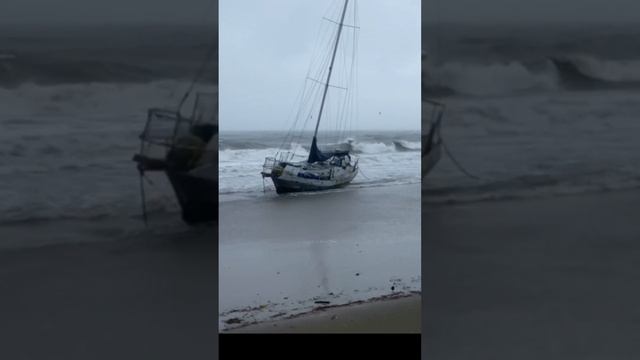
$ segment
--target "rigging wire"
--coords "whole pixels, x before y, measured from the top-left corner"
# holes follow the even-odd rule
[[[218,46],[217,42],[212,42],[208,49],[204,60],[201,64],[190,84],[187,90],[180,101],[176,111],[179,117],[183,105],[187,99],[204,72],[213,54],[217,52]],[[145,226],[148,226],[148,221],[146,201],[146,195],[144,183],[145,179],[151,186],[153,183],[149,178],[145,176],[143,167],[140,164],[138,168],[139,174],[139,185],[141,200],[142,214]],[[144,138],[141,137],[140,152],[141,156],[144,152]],[[211,1],[208,5],[212,5],[216,1]],[[146,133],[147,128],[142,134]]]
[[[190,84],[187,90],[178,105],[177,110],[179,116],[183,105],[186,101],[192,91],[204,72],[206,67],[214,53],[217,53],[218,47],[218,41],[213,41],[209,46],[205,57]],[[217,2],[216,0],[212,0],[207,3],[207,8],[203,15],[206,16],[206,21],[203,21],[203,23],[208,23],[208,14],[210,14],[213,7],[216,6]]]
[[[295,149],[290,149],[293,142],[299,143],[303,135],[309,119],[313,117],[312,113],[316,103],[317,93],[320,87],[313,83],[309,88],[309,78],[312,78],[312,69],[317,68],[316,73],[313,77],[318,78],[324,73],[323,69],[327,66],[329,60],[327,54],[331,43],[323,41],[331,31],[333,27],[328,27],[322,24],[319,28],[315,49],[312,54],[322,54],[324,57],[313,56],[307,72],[307,76],[304,83],[299,107],[294,119],[293,125],[289,130],[280,148],[281,152],[287,144],[289,145],[291,158],[295,156]],[[296,128],[299,122],[304,116],[304,123],[298,132]],[[319,62],[325,66],[314,66]],[[307,106],[311,100],[314,100],[309,107]],[[321,48],[323,44],[326,49]],[[331,11],[331,6],[327,12]],[[308,113],[304,110],[308,108]]]
[[[139,185],[140,189],[141,199],[142,214],[145,226],[149,225],[148,224],[147,214],[146,201],[146,197],[144,183],[144,171],[141,169],[139,169]]]
[[[333,121],[326,121],[321,124],[322,134],[328,140],[332,140],[337,143],[345,140],[346,130],[349,120],[347,114],[347,110],[351,102],[353,91],[353,83],[352,81],[353,73],[350,69],[348,59],[351,54],[349,50],[354,48],[354,42],[348,36],[343,36],[337,49],[338,57],[336,65],[343,64],[333,69],[333,83],[338,83],[346,88],[344,96],[337,96],[332,92],[328,92],[325,107],[326,119],[329,120],[333,117]],[[353,31],[354,38],[358,29],[357,22],[350,24],[349,15],[343,25],[343,31]],[[352,1],[353,4],[351,13],[355,15],[355,10],[356,2]],[[333,22],[335,25],[340,23]],[[355,59],[352,57],[351,62]]]
[[[297,149],[292,147],[293,142],[300,143],[301,138],[305,135],[305,130],[309,121],[315,118],[320,101],[319,96],[323,87],[310,80],[326,78],[334,44],[333,40],[336,36],[338,29],[332,21],[322,22],[319,32],[319,40],[316,44],[314,53],[307,74],[299,101],[299,106],[292,125],[281,143],[278,153],[282,152],[289,145],[289,153],[292,158]],[[325,113],[329,115],[335,112],[335,131],[330,132],[329,122],[325,121],[321,124],[320,133],[330,139],[330,134],[342,140],[346,132],[347,125],[351,128],[352,124],[348,122],[347,109],[353,102],[353,71],[350,79],[347,73],[347,48],[351,45],[355,54],[357,22],[354,20],[354,41],[350,45],[345,37],[340,43],[337,49],[345,65],[342,71],[343,77],[346,82],[346,93],[344,97],[336,97],[329,93],[325,103]],[[341,6],[337,6],[339,2],[333,2],[329,8],[325,19],[334,17],[342,11]],[[354,19],[357,19],[355,11],[355,0],[354,5]],[[351,67],[355,69],[355,57]],[[339,75],[335,79],[341,75],[337,72],[333,73]],[[302,126],[298,128],[301,122]]]
[[[358,167],[358,174],[362,175],[365,179],[370,180],[372,180],[368,177],[362,172],[362,168],[360,167]]]
[[[319,27],[312,58],[303,85],[295,102],[297,110],[292,111],[293,123],[289,128],[276,153],[275,157],[286,161],[295,157],[302,139],[306,135],[305,131],[310,120],[313,120],[317,113],[321,94],[325,84],[314,79],[326,78],[335,43],[336,33],[339,29],[333,21],[322,22]],[[354,25],[350,27],[354,30],[354,41],[349,45],[346,38],[340,42],[337,50],[342,58],[345,65],[343,70],[346,88],[341,89],[346,91],[345,97],[336,97],[329,91],[325,104],[325,113],[328,115],[335,111],[335,130],[331,134],[339,140],[343,140],[348,126],[351,131],[352,123],[348,121],[349,117],[346,109],[352,105],[355,92],[352,88],[355,81],[355,73],[357,37],[356,32],[359,28],[357,27],[356,0],[353,6]],[[335,0],[328,9],[324,21],[341,14],[342,8]],[[354,56],[351,61],[351,77],[348,76],[346,62],[348,45],[352,46]],[[328,126],[329,122],[324,121],[319,130],[320,137],[330,138]],[[332,81],[330,87],[336,81]],[[351,109],[351,115],[355,111]]]
[[[481,178],[473,174],[466,170],[464,166],[458,161],[450,151],[446,144],[446,143],[442,137],[441,138],[441,143],[447,155],[461,172],[470,178],[478,180],[481,180]]]
[[[435,22],[434,39],[435,44],[433,48],[436,60],[431,60],[431,64],[435,66],[436,62],[442,62],[441,43],[441,37],[438,29],[440,29],[442,25],[440,14],[441,9],[440,0],[435,0]],[[477,180],[482,179],[468,171],[457,159],[450,150],[442,135],[440,135],[441,143],[445,153],[454,164],[458,170],[468,177]],[[432,76],[426,76],[430,79],[434,81],[435,85],[439,85],[439,79],[435,72]],[[433,54],[429,54],[427,57],[427,61],[434,58]],[[432,119],[434,116],[432,111],[432,113]],[[429,64],[423,64],[426,66]]]
[[[213,54],[217,52],[217,45],[214,41],[209,47],[204,60],[201,65],[196,74],[192,80],[188,89],[185,93],[178,106],[177,111],[179,115],[183,105],[187,99],[204,72],[208,63],[213,55]]]
[[[344,132],[350,135],[351,137],[352,131],[353,120],[357,121],[357,94],[358,86],[357,82],[358,78],[357,74],[358,48],[358,37],[357,31],[359,31],[359,27],[356,27],[353,33],[353,38],[351,66],[349,84],[350,91],[346,101],[349,102],[345,105],[350,111],[350,113],[345,115],[349,117],[348,124],[349,128],[347,132],[347,122],[345,122],[344,128]],[[359,25],[357,6],[357,1],[354,1],[353,21],[354,27]]]

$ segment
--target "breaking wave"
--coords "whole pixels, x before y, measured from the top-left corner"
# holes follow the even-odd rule
[[[423,193],[423,201],[432,204],[459,204],[492,201],[514,200],[601,193],[617,191],[640,189],[640,176],[622,172],[618,173],[608,170],[603,170],[598,172],[587,172],[580,174],[553,174],[516,176],[500,180],[483,181],[478,184],[460,183],[444,186],[438,186],[427,180]]]
[[[179,80],[162,80],[144,84],[132,83],[113,84],[108,83],[66,84],[48,86],[26,83],[11,89],[0,87],[0,101],[3,105],[3,123],[14,122],[18,125],[30,121],[36,121],[47,122],[34,115],[60,115],[68,118],[72,115],[83,114],[73,121],[85,121],[89,118],[131,116],[131,114],[145,116],[148,107],[168,107],[177,105],[183,93],[188,87],[188,82]],[[197,90],[212,92],[216,90],[215,86],[203,84]],[[193,106],[189,101],[188,106]]]
[[[421,149],[421,144],[418,143],[414,143],[402,140],[397,140],[393,142],[395,147],[396,152],[397,151],[420,151]]]
[[[10,58],[0,58],[0,84],[5,87],[13,87],[28,82],[43,85],[66,84],[96,82],[116,83],[123,82],[148,82],[160,76],[149,69],[144,67],[114,62],[107,62],[91,60],[79,61],[39,61],[35,59],[24,59],[16,57]]]
[[[437,97],[444,97],[457,95],[472,96],[489,96],[523,94],[561,90],[636,89],[640,89],[640,60],[604,60],[592,56],[580,55],[559,55],[528,62],[517,60],[484,64],[452,61],[436,67],[425,80],[424,90],[428,96]]]
[[[114,84],[127,83],[147,83],[160,80],[189,80],[193,75],[195,64],[187,61],[175,61],[171,63],[156,61],[131,61],[100,59],[60,58],[54,58],[43,56],[22,56],[14,54],[0,54],[0,87],[9,88],[14,88],[24,84],[52,85],[100,83]],[[203,81],[207,83],[217,83],[217,72],[209,71],[204,74]]]
[[[376,154],[388,152],[415,151],[420,151],[421,143],[404,140],[393,140],[389,142],[362,142],[354,141],[349,143],[352,152],[358,154]],[[221,154],[225,153],[230,154],[236,153],[243,150],[266,150],[266,153],[274,153],[278,151],[278,147],[265,143],[250,141],[242,141],[226,140],[222,138],[220,145]],[[303,145],[294,143],[289,146],[290,149],[299,149],[308,152],[308,145]]]
[[[350,142],[352,153],[356,154],[360,165],[361,173],[357,176],[352,185],[362,187],[395,185],[394,184],[420,183],[420,141],[411,141],[390,135],[385,135],[383,140],[378,140],[375,136],[364,134],[362,141],[354,140]],[[233,195],[229,199],[264,196],[264,185],[268,189],[273,185],[268,181],[263,182],[259,173],[266,157],[274,156],[278,151],[279,144],[270,144],[268,136],[263,136],[263,142],[243,139],[231,140],[221,136],[222,142],[228,144],[219,152],[219,193],[225,195]],[[296,151],[292,161],[304,161],[308,155],[307,144],[294,144],[290,147]],[[401,144],[404,148],[400,150],[396,144]]]

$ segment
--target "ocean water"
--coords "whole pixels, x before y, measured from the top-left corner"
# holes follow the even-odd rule
[[[446,154],[424,183],[424,200],[428,203],[449,203],[556,196],[640,188],[640,121],[640,49],[637,43],[640,27],[575,25],[534,27],[466,26],[447,24],[424,27],[423,48],[428,57],[424,60],[423,87],[426,95],[445,103],[447,108],[443,124],[442,135],[450,153],[474,178],[465,175]]]
[[[562,195],[636,188],[640,187],[640,84],[640,49],[637,43],[640,26],[512,28],[444,25],[425,29],[423,46],[427,55],[426,94],[447,104],[442,134],[448,149],[465,168],[480,179],[469,178],[460,172],[446,154],[426,180],[424,198],[429,204]],[[140,222],[139,177],[131,158],[139,147],[138,139],[149,107],[174,107],[182,96],[216,34],[206,29],[178,28],[111,29],[98,27],[89,29],[32,29],[2,28],[0,40],[0,227],[28,226],[35,221],[45,222],[125,218]],[[220,134],[220,189],[222,202],[240,197],[274,196],[270,182],[264,194],[260,171],[264,157],[273,155],[282,140],[282,133],[241,133]],[[392,142],[405,141],[409,150],[419,148],[418,133],[361,131],[353,134],[362,170],[352,186],[383,186],[420,181],[418,151],[399,151]],[[152,184],[145,184],[151,218],[168,215],[179,223],[177,202],[163,174],[149,175]],[[214,65],[205,74],[202,90],[213,90],[218,75]]]
[[[256,199],[275,196],[275,189],[270,179],[262,179],[261,172],[265,157],[274,156],[281,146],[286,133],[271,131],[254,132],[250,131],[220,133],[219,178],[219,187],[220,201],[226,201],[250,198]],[[420,182],[420,133],[416,131],[355,131],[343,140],[352,139],[353,155],[359,159],[360,172],[349,187],[387,186]],[[296,150],[296,159],[303,160],[308,156],[308,150],[313,135],[309,133],[300,138],[300,143],[293,143],[288,147]],[[309,143],[302,143],[307,138]]]
[[[141,207],[138,175],[132,157],[139,149],[138,135],[142,132],[148,107],[175,108],[217,36],[213,30],[204,28],[178,27],[111,28],[93,27],[89,28],[57,28],[53,29],[9,28],[0,33],[0,173],[0,225],[30,224],[35,221],[46,222],[119,218],[140,220]],[[178,207],[170,187],[162,174],[150,174],[151,183],[146,186],[150,214],[171,213],[179,218]],[[214,61],[205,71],[203,79],[194,90],[216,91],[217,71]]]

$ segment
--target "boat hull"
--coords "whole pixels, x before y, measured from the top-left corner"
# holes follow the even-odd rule
[[[303,182],[289,180],[277,178],[272,178],[274,184],[276,188],[276,192],[280,194],[298,192],[307,192],[328,190],[340,188],[345,186],[349,184],[355,175],[355,173],[352,178],[341,182],[337,182],[325,184],[321,183],[301,183]],[[357,169],[355,172],[357,173]]]
[[[301,163],[297,164],[288,164],[279,170],[268,174],[272,180],[278,194],[297,192],[318,191],[334,189],[343,187],[347,185],[354,179],[358,172],[358,165],[351,164],[344,167],[336,166],[317,166]]]
[[[182,212],[182,218],[186,223],[191,224],[216,221],[218,217],[218,181],[213,179],[195,176],[186,172],[179,172],[167,171],[167,175],[171,183],[181,208]]]

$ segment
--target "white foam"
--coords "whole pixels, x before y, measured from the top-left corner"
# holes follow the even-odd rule
[[[640,81],[640,60],[603,60],[593,56],[585,55],[578,55],[570,57],[586,73],[600,79],[614,81]]]
[[[557,81],[555,75],[550,71],[532,72],[519,62],[514,61],[505,63],[475,64],[456,62],[449,62],[433,70],[433,82],[455,89],[456,93],[467,95],[492,95],[507,94],[515,92],[535,89],[546,90],[557,88]]]
[[[354,185],[363,186],[385,184],[416,183],[420,181],[420,152],[397,152],[393,144],[386,144],[382,142],[376,142],[360,143],[356,141],[353,145],[355,152],[355,156],[359,159],[360,173],[353,182]],[[263,180],[260,174],[265,157],[274,156],[278,150],[274,148],[264,149],[220,150],[219,165],[219,193],[224,194],[234,194],[244,196],[257,196],[263,193]],[[309,153],[302,148],[298,147],[295,160],[304,160]],[[271,189],[273,185],[265,178],[266,185]],[[415,146],[420,143],[410,143]]]

